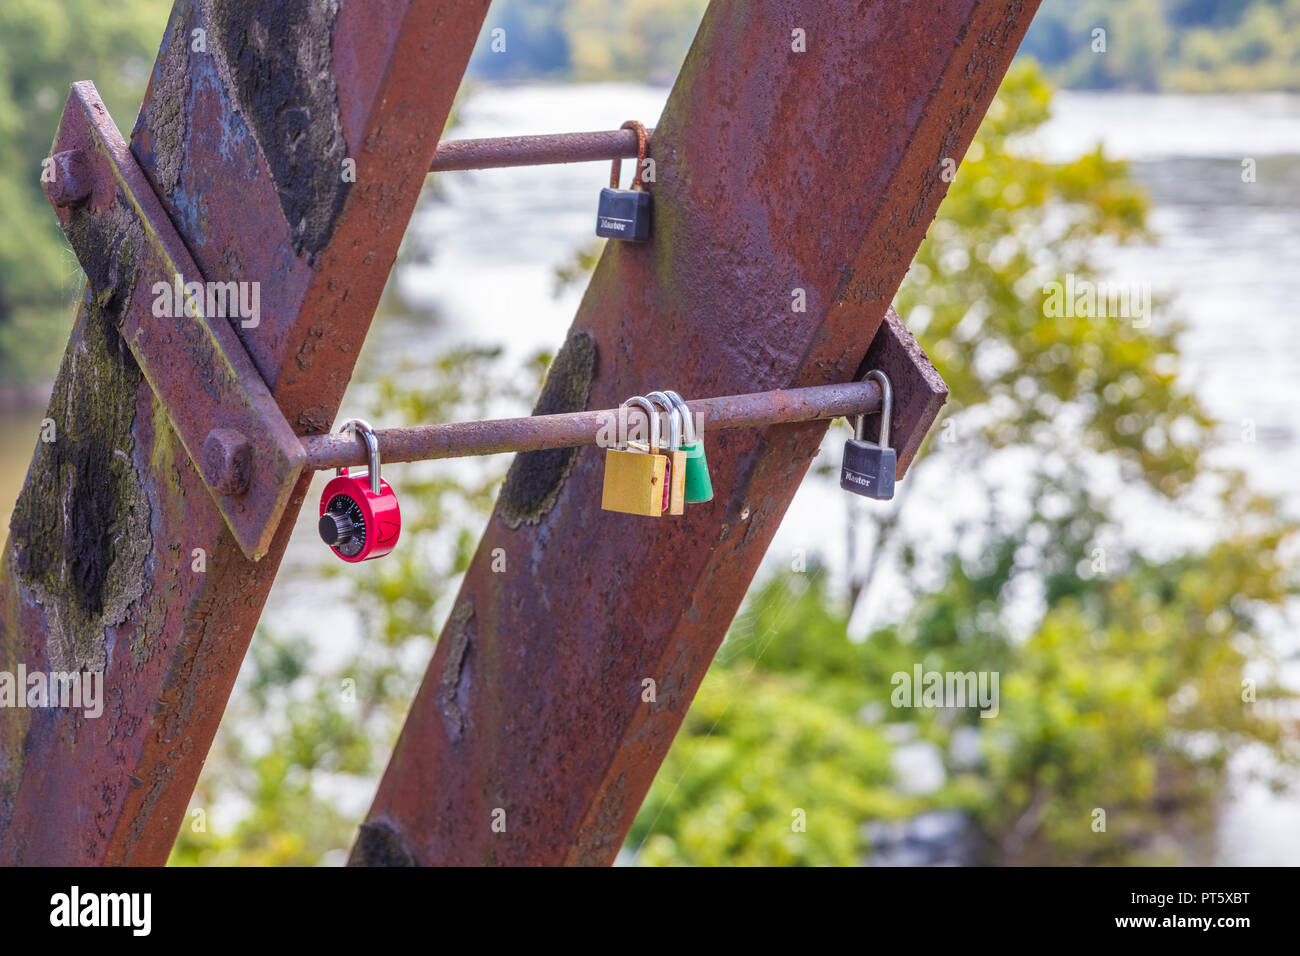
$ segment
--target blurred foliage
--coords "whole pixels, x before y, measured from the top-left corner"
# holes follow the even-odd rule
[[[1070,88],[1208,91],[1300,90],[1300,0],[1087,0],[1083,2],[1044,0],[1021,49],[1047,65],[1054,80]],[[1105,52],[1093,51],[1093,30],[1106,30]]]
[[[573,0],[498,0],[491,5],[470,64],[470,74],[486,79],[519,78],[563,78],[570,70],[570,41],[564,29],[566,11]]]
[[[72,81],[92,79],[120,129],[129,134],[143,96],[171,3],[163,0],[6,0],[0,6],[0,204],[4,228],[0,228],[0,382],[40,381],[50,377],[72,322],[72,307],[85,280],[60,231],[40,184],[42,160],[47,157]]]
[[[570,260],[557,266],[554,271],[554,294],[557,298],[572,287],[585,284],[604,251],[606,239],[598,238],[576,251]]]
[[[1106,159],[1100,148],[1066,164],[1046,163],[1006,146],[1026,137],[1048,118],[1051,91],[1034,64],[1022,62],[1013,67],[985,119],[897,297],[896,305],[942,372],[952,395],[946,415],[978,407],[965,421],[975,423],[988,446],[1022,445],[1041,451],[1062,446],[1064,437],[1105,453],[1122,465],[1125,479],[1142,480],[1174,494],[1194,475],[1208,420],[1191,394],[1176,383],[1178,326],[1171,322],[1146,326],[1098,315],[1050,316],[1043,305],[1049,283],[1064,283],[1068,274],[1085,281],[1099,281],[1093,258],[1099,236],[1122,242],[1145,238],[1146,197],[1129,178],[1126,163]]]
[[[470,66],[472,74],[485,78],[548,78],[586,80],[626,79],[665,84],[673,82],[702,18],[708,0],[498,0],[492,6]],[[494,30],[503,30],[505,35],[497,34],[498,48],[493,51]]]
[[[669,84],[674,80],[702,18],[706,3],[701,0],[627,0],[623,3],[610,3],[605,0],[571,0],[565,12],[565,26],[570,39],[572,70],[575,79],[583,80],[628,77]]]
[[[1294,592],[1271,555],[1285,532],[1275,528],[1232,535],[1205,551],[1160,564],[1139,558],[1107,575],[1060,574],[1050,607],[1026,640],[1014,637],[1000,613],[1009,582],[1023,567],[1022,544],[1062,530],[1040,519],[1018,527],[989,523],[987,552],[971,562],[949,554],[947,581],[897,625],[877,630],[859,644],[848,639],[848,610],[828,590],[822,569],[778,573],[753,592],[704,682],[629,837],[643,864],[851,865],[868,861],[873,848],[864,824],[874,820],[900,820],[938,809],[964,812],[976,850],[965,862],[1038,865],[1180,862],[1185,834],[1203,834],[1225,785],[1227,757],[1248,743],[1262,743],[1281,759],[1279,780],[1289,780],[1297,758],[1293,729],[1288,737],[1265,704],[1243,703],[1242,677],[1248,661],[1268,660],[1270,649],[1258,636],[1257,612]],[[892,675],[919,665],[930,672],[1000,672],[999,714],[986,721],[975,710],[891,708]],[[943,762],[944,783],[930,792],[908,794],[890,760],[891,741],[924,742]],[[1062,554],[1045,546],[1043,560],[1086,560],[1085,542],[1078,540]],[[1258,701],[1288,699],[1288,692],[1265,679],[1253,689]],[[963,755],[955,736],[978,732],[978,758]],[[1106,810],[1106,832],[1091,828],[1096,808]],[[793,830],[792,812],[806,813],[806,833]]]
[[[1300,90],[1300,0],[1043,0],[1021,50],[1046,66],[1050,79],[1068,88],[1206,91]],[[470,70],[484,78],[624,79],[668,84],[674,79],[707,5],[706,0],[498,0],[491,8]],[[505,50],[492,51],[492,30],[504,30]],[[1094,50],[1094,30],[1105,30],[1105,51]]]

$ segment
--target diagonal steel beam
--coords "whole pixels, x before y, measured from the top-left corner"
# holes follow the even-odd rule
[[[842,382],[854,377],[946,189],[943,161],[963,156],[1037,7],[1037,0],[944,0],[922,4],[861,0],[809,4],[786,0],[713,0],[654,134],[654,232],[647,246],[609,242],[539,401],[538,414],[610,407],[632,393],[668,385],[690,397]],[[352,855],[353,864],[600,864],[612,861],[827,426],[823,422],[715,434],[708,440],[716,499],[671,522],[600,512],[601,456],[591,449],[526,453],[515,459]],[[648,678],[657,688],[653,703],[642,699]],[[807,312],[791,311],[801,294]]]
[[[105,709],[97,717],[83,709],[0,709],[0,864],[164,863],[284,550],[309,479],[300,479],[266,557],[257,564],[245,558],[117,330],[126,318],[147,327],[150,298],[131,294],[122,266],[138,236],[128,228],[103,238],[103,278],[84,297],[49,406],[58,438],[39,444],[12,519],[0,577],[0,670],[103,672]],[[261,317],[256,327],[234,329],[290,425],[300,435],[329,430],[486,12],[487,0],[380,0],[334,4],[304,0],[176,0],[130,148],[204,280],[259,283]]]

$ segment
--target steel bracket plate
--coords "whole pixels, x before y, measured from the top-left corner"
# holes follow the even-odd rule
[[[227,317],[205,314],[210,311],[230,312],[231,283],[218,290],[224,299],[200,293],[190,283],[209,288],[90,81],[73,83],[42,180],[61,226],[87,276],[90,294],[104,303],[118,302],[112,313],[123,317],[119,330],[244,554],[255,561],[265,555],[304,464],[305,452]]]
[[[897,478],[901,480],[911,465],[948,395],[948,390],[939,373],[913,335],[906,327],[894,309],[890,307],[870,345],[860,369],[860,375],[872,369],[880,369],[889,377],[893,389],[892,444],[897,454]],[[864,417],[864,433],[870,438],[878,434],[880,421],[877,411]]]

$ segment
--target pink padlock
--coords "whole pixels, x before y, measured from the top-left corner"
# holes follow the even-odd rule
[[[387,555],[394,549],[400,535],[401,517],[397,497],[387,482],[381,478],[378,441],[373,428],[363,419],[350,419],[341,426],[340,431],[350,428],[364,438],[368,449],[369,469],[368,479],[351,476],[347,467],[339,468],[322,493],[318,529],[322,539],[342,560],[354,563]]]

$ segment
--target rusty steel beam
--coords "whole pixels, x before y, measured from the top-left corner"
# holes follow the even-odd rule
[[[206,291],[192,296],[185,287],[201,276],[89,80],[73,84],[52,153],[79,157],[77,201],[70,203],[58,190],[50,195],[61,225],[87,273],[92,294],[153,303],[157,287],[166,290],[162,308],[123,308],[119,331],[158,400],[173,431],[189,453],[246,556],[258,560],[266,552],[302,470],[304,450],[224,315],[204,317],[209,307]],[[238,316],[240,290],[234,286],[234,314]],[[230,289],[222,287],[223,301],[229,298]],[[228,300],[214,311],[227,312]],[[113,242],[130,235],[132,242]]]
[[[120,233],[106,232],[90,271],[105,270],[84,296],[49,406],[58,440],[40,443],[14,511],[0,578],[0,670],[101,672],[105,710],[96,718],[79,709],[0,709],[0,864],[161,864],[167,858],[308,486],[301,477],[264,560],[245,558],[117,329],[127,320],[145,323],[151,297],[130,293],[130,262],[141,241],[124,222]],[[487,0],[386,0],[325,4],[304,0],[176,0],[130,148],[204,280],[260,283],[260,323],[233,329],[297,435],[326,432],[331,425],[486,12]],[[73,206],[81,189],[70,188],[58,197]]]
[[[448,141],[440,143],[431,166],[431,172],[449,171],[602,161],[636,157],[638,153],[637,136],[633,130],[617,130],[536,135]],[[650,136],[654,129],[646,129]]]
[[[618,420],[618,409],[601,410],[523,418],[393,428],[375,431],[384,463],[416,461],[596,445]],[[703,399],[689,402],[700,435],[710,431],[812,421],[879,412],[881,398],[880,387],[872,381]],[[306,467],[316,470],[367,464],[367,450],[363,439],[353,434],[337,433],[305,440]],[[633,410],[624,417],[639,416],[644,423],[644,412]]]
[[[853,380],[946,190],[945,160],[961,160],[1035,11],[1036,0],[944,0],[923,4],[862,0],[810,4],[787,0],[713,0],[655,132],[654,234],[647,244],[609,242],[537,404],[540,415],[609,407],[648,382],[669,382],[686,395],[803,387]],[[601,455],[591,448],[519,454],[512,466],[351,857],[353,864],[606,864],[613,859],[827,426],[818,422],[714,433],[708,446],[716,498],[652,533],[634,517],[600,511]],[[643,700],[646,679],[656,682],[655,700]]]

